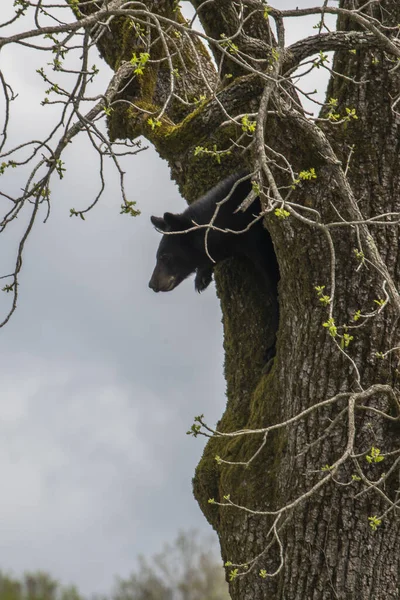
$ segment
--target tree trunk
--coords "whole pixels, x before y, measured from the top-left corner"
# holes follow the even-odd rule
[[[211,437],[194,477],[194,493],[205,515],[219,535],[223,559],[234,564],[226,568],[233,600],[394,599],[399,597],[400,544],[399,504],[399,438],[398,403],[390,390],[398,390],[397,350],[383,358],[376,356],[398,345],[398,314],[393,296],[380,312],[383,280],[388,278],[370,262],[371,245],[361,229],[350,225],[329,228],[336,255],[333,269],[331,246],[325,229],[295,218],[279,219],[270,213],[265,222],[273,238],[281,274],[279,289],[280,318],[277,353],[272,365],[265,365],[265,354],[273,335],[269,309],[273,301],[254,269],[243,261],[231,260],[217,268],[216,280],[223,313],[227,408],[216,429],[223,433],[260,429],[295,417],[316,404],[342,394],[337,399],[268,434],[265,444],[248,466],[220,462],[247,462],[260,448],[264,432],[230,437]],[[321,224],[356,220],[360,210],[364,219],[400,210],[400,120],[391,107],[400,90],[400,70],[378,40],[368,49],[372,29],[364,38],[341,37],[344,48],[336,51],[332,68],[347,77],[332,76],[326,97],[337,99],[336,112],[342,116],[355,109],[357,117],[338,127],[330,122],[309,125],[300,111],[294,109],[282,93],[279,114],[268,116],[267,145],[286,157],[295,172],[315,169],[317,178],[297,184],[290,201],[318,212]],[[217,95],[182,116],[172,102],[158,128],[150,128],[140,109],[161,107],[170,84],[161,65],[124,93],[139,108],[120,106],[109,119],[111,137],[135,137],[140,133],[149,138],[168,163],[184,197],[191,201],[250,158],[238,152],[224,156],[220,165],[212,155],[195,155],[195,146],[226,148],[242,133],[236,125],[220,126],[227,119],[220,106],[235,115],[257,111],[266,82],[238,67],[234,59],[224,61]],[[235,2],[191,2],[197,8],[205,4],[198,14],[207,35],[217,38],[237,31]],[[399,282],[400,254],[397,226],[373,225],[368,228],[393,281]],[[244,34],[235,42],[256,60],[276,43],[263,13],[251,16],[252,37]],[[101,51],[114,69],[138,47],[134,39],[118,34],[115,28],[112,40],[103,37]],[[387,27],[396,27],[400,20],[399,0],[386,0],[364,9]],[[335,327],[363,324],[359,329],[339,329],[354,338],[341,348],[328,324],[328,305],[318,298],[317,285],[331,297]],[[178,20],[174,2],[147,2],[149,8]],[[362,32],[361,26],[342,12],[337,29]],[[201,50],[201,58],[214,86],[219,78],[208,56]],[[203,82],[191,79],[193,94],[210,94]],[[364,5],[360,0],[341,0],[340,7],[348,10]],[[354,206],[343,193],[344,173],[354,195]],[[189,65],[194,49],[183,40],[181,49]],[[353,319],[359,310],[363,316],[377,311],[373,318]],[[383,485],[375,484],[384,473],[390,473]],[[224,75],[234,75],[229,86],[224,85]],[[221,60],[221,50],[215,51],[215,61]],[[118,22],[118,31],[124,31],[125,24]],[[354,39],[355,48],[347,46]]]

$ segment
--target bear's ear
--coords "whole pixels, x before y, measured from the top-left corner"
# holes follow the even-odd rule
[[[164,221],[168,227],[169,231],[183,231],[189,229],[194,226],[189,219],[185,216],[181,214],[175,214],[167,212],[164,215]]]
[[[166,231],[168,228],[168,227],[165,221],[162,217],[151,216],[150,219],[153,225],[158,229],[162,231]]]

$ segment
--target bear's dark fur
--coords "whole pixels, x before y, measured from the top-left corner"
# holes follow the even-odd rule
[[[225,259],[234,256],[244,256],[251,260],[267,279],[269,285],[275,287],[279,278],[279,272],[273,245],[269,234],[262,224],[262,220],[258,220],[246,231],[239,234],[213,230],[209,230],[207,242],[208,253],[215,262],[212,262],[206,252],[205,241],[206,228],[201,228],[185,233],[177,233],[170,235],[163,235],[157,253],[157,262],[148,286],[156,292],[174,290],[183,280],[196,271],[195,288],[200,293],[211,283],[214,266]],[[156,228],[166,233],[173,232],[183,232],[198,225],[209,224],[215,213],[218,203],[224,200],[230,194],[229,198],[220,205],[213,226],[223,230],[243,231],[254,220],[262,208],[258,197],[245,212],[236,210],[252,189],[250,179],[240,180],[247,176],[245,172],[230,176],[193,203],[181,214],[164,213],[163,217],[150,217]]]

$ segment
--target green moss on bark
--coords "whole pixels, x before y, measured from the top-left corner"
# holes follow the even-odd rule
[[[246,260],[232,260],[217,269],[216,280],[223,313],[225,360],[225,372],[228,401],[226,410],[218,426],[219,430],[225,432],[262,427],[278,421],[279,407],[274,386],[274,367],[266,363],[266,352],[273,340],[271,324],[271,299],[267,288],[257,272]],[[216,528],[220,519],[230,518],[225,514],[227,510],[208,503],[210,496],[221,502],[224,495],[231,494],[235,502],[256,507],[261,475],[263,482],[268,475],[268,485],[270,492],[269,502],[273,501],[276,478],[274,472],[286,440],[281,432],[269,437],[268,444],[248,469],[243,466],[216,465],[215,455],[229,461],[247,461],[257,450],[262,440],[260,435],[243,436],[238,438],[213,438],[208,443],[196,471],[194,482],[194,494],[208,520]]]

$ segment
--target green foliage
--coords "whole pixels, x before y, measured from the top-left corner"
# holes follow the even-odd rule
[[[323,323],[323,327],[327,328],[330,335],[334,338],[337,336],[337,328],[336,326],[333,318],[329,318],[327,322]]]
[[[384,299],[375,299],[374,302],[375,303],[380,307],[384,306],[386,302]]]
[[[331,300],[331,297],[328,296],[322,293],[324,292],[325,286],[315,286],[315,289],[319,298],[320,302],[326,306],[330,304]]]
[[[329,62],[329,58],[328,55],[324,54],[323,51],[320,51],[317,59],[313,62],[314,67],[318,68],[318,69],[322,66],[327,62]]]
[[[327,117],[332,121],[336,121],[340,119],[340,114],[336,112],[336,111],[338,104],[338,99],[334,98],[330,98],[328,102],[328,112]]]
[[[282,208],[276,208],[274,212],[275,216],[281,219],[285,219],[289,217],[290,216],[290,212]]]
[[[266,569],[261,569],[259,572],[260,577],[264,578],[265,579],[268,575]]]
[[[356,110],[355,108],[351,108],[345,107],[346,115],[345,119],[348,120],[354,119],[357,120],[358,118],[357,113],[356,115]]]
[[[299,179],[305,181],[310,181],[317,178],[317,176],[314,168],[310,168],[309,170],[304,170],[299,173]]]
[[[150,58],[150,54],[146,52],[141,52],[138,57],[135,52],[133,54],[131,60],[130,58],[130,62],[134,67],[134,73],[137,75],[143,75],[145,66]]]
[[[151,129],[154,131],[156,128],[161,126],[161,121],[157,119],[154,119],[150,117],[147,121],[148,125],[150,125]]]
[[[82,211],[77,211],[73,208],[71,208],[70,211],[70,217],[75,216],[79,216],[82,220],[86,220],[85,219],[84,215]]]
[[[136,205],[136,201],[127,201],[125,204],[121,205],[121,209],[120,214],[127,214],[134,217],[138,216],[142,213],[141,212],[140,210],[134,208]]]
[[[221,41],[220,44],[223,47],[227,48],[228,52],[234,55],[238,54],[239,50],[238,46],[231,40],[225,40],[227,41]],[[226,37],[225,33],[221,34],[221,39],[224,40]]]
[[[0,165],[0,175],[4,174],[5,171],[8,167],[15,168],[17,167],[17,164],[13,161],[11,160],[7,162],[2,162]]]
[[[41,198],[47,200],[49,200],[51,192],[48,186],[44,186],[37,183],[32,186],[32,195],[36,198]]]
[[[326,306],[330,304],[331,302],[331,297],[327,296],[328,295],[324,295],[319,298],[320,302],[324,304]]]
[[[384,456],[381,453],[380,449],[375,447],[372,447],[370,452],[371,453],[366,455],[366,459],[368,463],[378,463],[384,460]]]
[[[258,196],[260,195],[261,191],[261,189],[259,183],[255,181],[253,181],[251,182],[252,186],[252,189],[254,193]]]
[[[70,6],[74,12],[76,16],[80,17],[81,16],[82,16],[80,11],[79,8],[79,4],[80,0],[67,0],[67,2]]]
[[[197,437],[201,431],[202,426],[201,422],[204,417],[203,413],[202,415],[196,416],[194,418],[194,424],[192,424],[191,428],[185,433],[188,435],[192,435],[193,437]]]
[[[199,425],[193,424],[190,429],[185,433],[188,435],[192,435],[193,437],[197,437],[201,430],[201,425]]]
[[[134,29],[135,31],[135,37],[140,38],[145,36],[146,32],[145,28],[139,23],[133,21],[129,21],[128,25],[127,25],[129,29]]]
[[[311,168],[308,170],[304,170],[300,172],[298,178],[294,179],[292,185],[291,184],[292,189],[295,189],[298,184],[302,181],[310,181],[317,178],[315,168]]]
[[[249,115],[244,115],[241,120],[242,128],[243,132],[251,134],[254,133],[256,129],[256,121],[251,121],[248,116]]]
[[[338,99],[331,97],[327,104],[328,109],[327,116],[328,119],[333,122],[340,122],[346,124],[353,119],[358,119],[355,108],[351,108],[347,107],[345,109],[345,115],[341,115],[337,110],[338,106]]]
[[[35,573],[26,573],[19,579],[4,574],[0,572],[0,600],[83,600],[83,598],[74,586],[61,586],[57,581],[53,579],[46,573],[40,571]]]
[[[2,292],[3,291],[7,293],[9,293],[13,291],[14,289],[14,284],[8,284],[10,285],[6,285],[2,288]]]
[[[24,15],[27,9],[28,7],[29,9],[29,3],[24,0],[14,0],[14,2],[13,6],[16,7],[21,7],[16,10],[16,15],[19,16]]]
[[[195,104],[199,104],[205,100],[206,100],[206,96],[204,95],[200,95],[199,97],[195,97],[194,96],[193,101]]]
[[[227,156],[231,154],[231,150],[222,150],[218,151],[216,143],[215,145],[214,143],[212,151],[204,147],[200,146],[196,146],[195,150],[194,151],[194,156],[208,155],[213,156],[214,156],[218,164],[221,164],[221,158],[225,156]]]
[[[380,519],[375,515],[371,517],[368,517],[370,527],[372,528],[372,531],[376,531],[377,529],[381,524],[381,519]]]
[[[52,66],[54,71],[60,71],[62,67],[62,63],[59,58],[55,57],[51,63],[46,63],[50,66]]]
[[[105,598],[115,600],[230,600],[223,569],[218,562],[214,539],[202,538],[194,531],[180,533],[172,544],[165,545],[163,551],[155,555],[148,561],[143,556],[138,557],[138,567],[127,580],[118,578],[113,592]],[[25,573],[20,579],[0,572],[0,600],[85,600],[75,586],[64,586],[44,572]]]
[[[365,257],[364,252],[359,250],[356,248],[353,250],[355,255],[357,259],[358,260],[362,263],[364,263],[365,259]]]
[[[341,339],[341,347],[342,349],[347,348],[350,344],[350,343],[354,338],[354,337],[346,333],[344,333]]]
[[[66,168],[64,166],[65,163],[60,159],[57,159],[56,164],[56,170],[58,174],[60,179],[62,179],[64,175],[63,174],[66,170]]]
[[[272,61],[277,62],[279,59],[279,51],[275,48],[273,47],[271,50],[271,55]]]
[[[163,551],[153,556],[148,560],[141,556],[138,559],[138,565],[128,579],[118,579],[111,600],[229,600],[229,596],[222,566],[218,563],[213,541],[202,539],[194,532],[185,532],[179,534],[172,544],[165,545]]]

